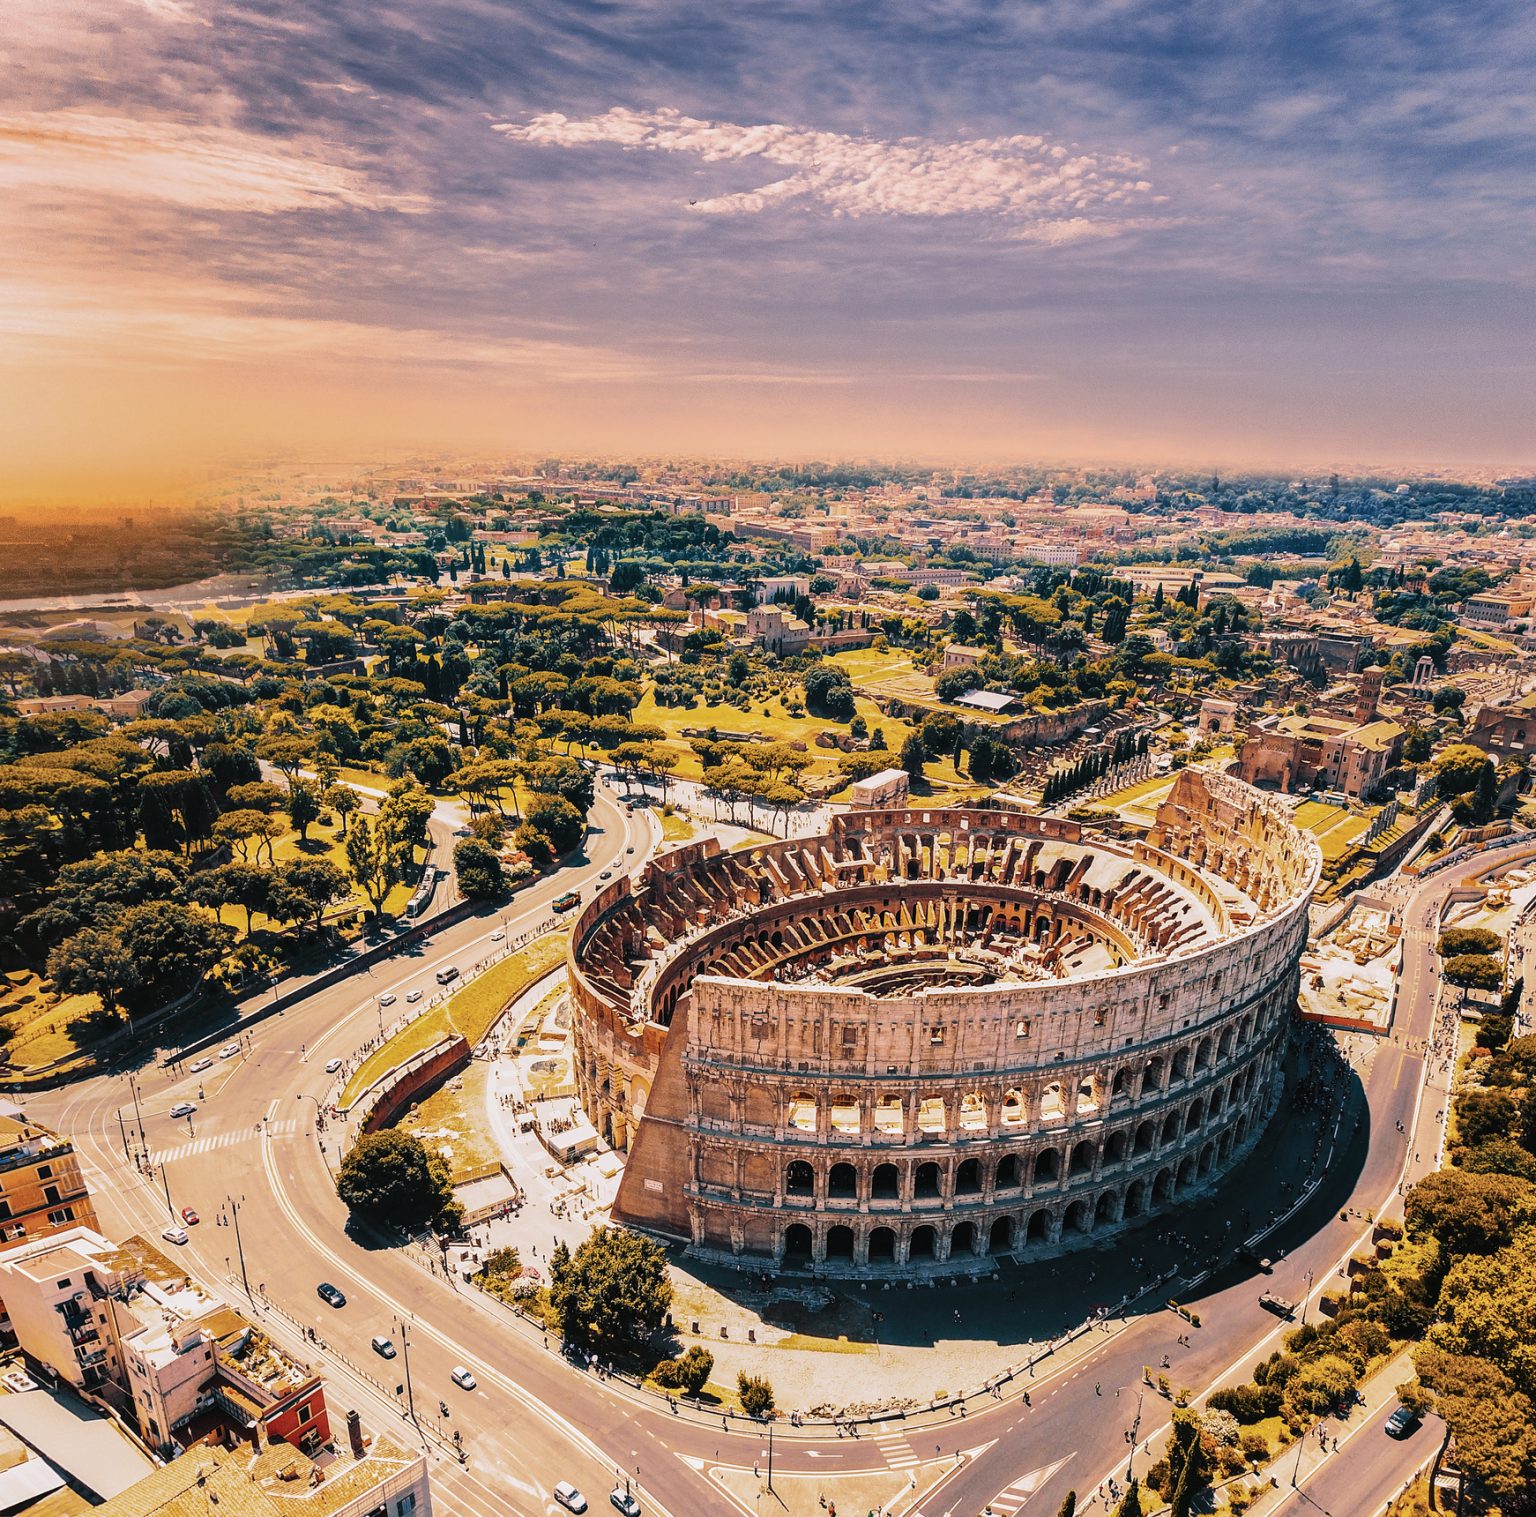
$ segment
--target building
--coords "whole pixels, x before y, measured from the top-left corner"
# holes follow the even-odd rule
[[[1207,697],[1202,700],[1198,715],[1198,730],[1203,737],[1235,732],[1239,708],[1236,702],[1216,697]]]
[[[116,1245],[90,1228],[79,1227],[0,1251],[0,1293],[22,1352],[47,1374],[130,1415],[147,1445],[172,1448],[185,1425],[208,1413],[245,1436],[264,1442],[289,1442],[310,1451],[331,1438],[323,1382],[304,1365],[283,1353],[261,1330],[212,1297],[150,1243],[136,1236]]]
[[[424,1451],[407,1449],[385,1435],[367,1440],[357,1427],[355,1412],[348,1418],[349,1438],[334,1457],[319,1464],[300,1450],[287,1445],[223,1447],[203,1442],[93,1510],[93,1517],[253,1517],[432,1517],[432,1503],[428,1462]]]
[[[806,622],[781,607],[760,604],[747,613],[745,623],[745,635],[765,650],[779,655],[792,654],[802,651],[813,639],[812,630]]]
[[[1164,1212],[1223,1174],[1254,1142],[1273,1108],[1321,854],[1280,804],[1225,776],[1184,769],[1143,843],[1112,840],[1064,820],[996,807],[922,810],[897,807],[836,815],[827,835],[723,853],[713,838],[677,849],[603,889],[575,921],[568,964],[579,1097],[595,1128],[629,1156],[612,1214],[710,1257],[842,1274],[985,1271],[991,1255],[1035,1254],[1099,1237],[1148,1212]]]
[[[1468,728],[1466,740],[1498,758],[1513,757],[1528,757],[1536,748],[1536,692],[1474,706],[1466,715]]]
[[[955,669],[968,668],[977,665],[986,655],[988,650],[984,648],[955,642],[951,642],[944,648],[941,672],[947,672]]]
[[[1315,713],[1282,715],[1266,718],[1249,729],[1240,755],[1238,773],[1243,780],[1258,787],[1296,793],[1318,790],[1337,791],[1355,801],[1367,801],[1377,793],[1387,773],[1399,763],[1405,731],[1398,723],[1383,718],[1365,721]]]
[[[1533,601],[1530,594],[1499,593],[1490,591],[1470,598],[1462,605],[1461,617],[1464,622],[1478,627],[1498,629],[1530,617]]]
[[[851,804],[856,808],[884,807],[903,804],[907,801],[910,791],[910,777],[904,769],[890,768],[853,783],[850,788]]]
[[[0,1242],[7,1243],[47,1236],[75,1226],[97,1227],[97,1216],[72,1142],[18,1115],[0,1115]]]

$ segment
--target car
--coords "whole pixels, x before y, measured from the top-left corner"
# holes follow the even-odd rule
[[[1293,1319],[1295,1312],[1295,1307],[1294,1303],[1273,1293],[1266,1291],[1259,1296],[1259,1303],[1262,1308],[1285,1320]]]
[[[386,991],[377,996],[377,1003],[381,1006],[386,1007],[395,1003],[396,999],[394,993]]]
[[[460,973],[456,966],[449,965],[437,971],[435,975],[436,981],[441,985],[447,985],[460,978]]]
[[[453,831],[453,836],[459,838],[466,838],[472,836],[472,829],[467,826],[458,826]]]
[[[189,1226],[197,1225],[200,1219],[198,1214],[191,1206],[181,1208],[180,1214],[183,1222]]]
[[[213,1067],[215,1060],[210,1057],[205,1057],[193,1063],[189,1066],[189,1072],[194,1074],[203,1072]]]
[[[633,855],[635,852],[635,847],[632,845],[626,847],[626,855]]]
[[[237,1056],[241,1051],[241,1044],[238,1042],[232,1042],[220,1048],[218,1054],[219,1059],[224,1060]]]
[[[396,1357],[397,1351],[392,1339],[386,1335],[376,1335],[371,1340],[372,1349],[383,1358],[392,1359]]]
[[[1384,1426],[1386,1434],[1395,1439],[1403,1439],[1411,1435],[1421,1424],[1420,1414],[1412,1408],[1400,1405],[1397,1410],[1390,1416]]]
[[[506,935],[503,929],[496,929],[490,935],[491,941],[503,941]]]
[[[422,989],[416,988],[407,993],[406,998],[407,1003],[414,1003],[419,1001],[422,997],[424,993]]]
[[[173,1118],[189,1117],[197,1110],[196,1104],[189,1101],[182,1100],[175,1103],[169,1109],[169,1115]]]
[[[462,1365],[457,1365],[450,1371],[450,1377],[454,1384],[463,1390],[472,1390],[476,1388],[477,1384],[476,1378],[468,1368]]]
[[[172,1244],[185,1245],[189,1240],[189,1235],[185,1228],[177,1225],[173,1225],[162,1229],[161,1237]]]
[[[641,1509],[639,1503],[630,1492],[620,1487],[615,1487],[610,1494],[610,1504],[625,1517],[641,1517]]]
[[[335,1074],[341,1070],[343,1063],[342,1059],[338,1058],[334,1058],[326,1062],[325,1068],[325,1072],[329,1074]]]
[[[317,1293],[322,1300],[335,1309],[340,1309],[346,1305],[346,1296],[341,1290],[328,1282],[322,1282],[317,1288]]]
[[[578,1514],[588,1511],[586,1499],[571,1482],[561,1481],[554,1486],[553,1493],[556,1502],[570,1512]]]
[[[612,870],[602,870],[599,877],[602,880],[608,880],[612,878]]]

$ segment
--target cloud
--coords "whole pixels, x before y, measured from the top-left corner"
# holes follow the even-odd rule
[[[837,215],[922,217],[991,216],[1026,228],[1016,234],[1044,243],[1062,243],[1112,230],[1112,214],[1145,201],[1153,191],[1141,160],[1126,154],[1092,154],[1030,134],[946,142],[917,136],[888,140],[772,124],[753,126],[696,119],[670,109],[645,112],[618,108],[577,121],[558,113],[541,114],[522,124],[498,123],[492,128],[515,142],[570,149],[607,145],[627,150],[690,154],[710,164],[758,160],[792,172],[760,186],[689,202],[699,213],[724,216],[756,214],[795,202],[812,201]]]
[[[427,208],[423,198],[387,192],[356,169],[334,161],[318,147],[291,144],[219,126],[194,126],[163,120],[143,120],[70,111],[0,113],[0,192],[39,191],[49,195],[108,196],[160,202],[185,209],[271,213],[335,208],[420,213]]]

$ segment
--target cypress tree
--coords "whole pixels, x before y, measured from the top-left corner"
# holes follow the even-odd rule
[[[1058,1517],[1075,1517],[1076,1507],[1075,1490],[1068,1492],[1058,1513]]]

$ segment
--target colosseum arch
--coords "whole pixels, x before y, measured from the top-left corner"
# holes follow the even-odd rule
[[[881,1261],[944,1269],[961,1223],[973,1222],[971,1254],[1041,1251],[1179,1205],[1179,1193],[1234,1164],[1270,1117],[1277,1047],[1291,1013],[1319,854],[1282,806],[1226,777],[1190,769],[1181,772],[1144,837],[1112,838],[1069,821],[986,806],[947,810],[900,807],[835,815],[827,833],[727,853],[710,840],[680,846],[599,892],[574,921],[569,961],[578,1096],[597,1129],[630,1149],[613,1216],[704,1252],[821,1263],[848,1272]],[[890,1226],[858,1220],[868,1207],[885,1210]],[[1003,1194],[1019,1209],[1005,1216],[992,1198]]]

